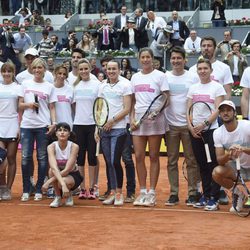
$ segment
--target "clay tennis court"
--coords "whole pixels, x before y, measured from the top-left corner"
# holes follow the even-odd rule
[[[201,249],[250,249],[249,242],[250,218],[241,218],[228,212],[230,206],[221,206],[219,211],[211,212],[190,208],[185,205],[187,195],[185,178],[180,173],[180,183],[181,187],[180,202],[179,206],[169,207],[164,206],[164,202],[169,195],[169,190],[166,167],[167,157],[161,157],[161,171],[157,191],[157,206],[153,208],[138,208],[126,203],[123,207],[103,206],[100,201],[80,200],[74,197],[75,207],[63,207],[56,209],[52,209],[47,206],[52,201],[47,198],[40,202],[35,202],[31,200],[27,202],[20,202],[20,197],[22,192],[20,164],[20,152],[18,152],[18,170],[13,189],[13,200],[0,202],[1,225],[0,242],[0,249],[123,249]],[[100,189],[101,193],[106,190],[106,182],[104,162],[101,156],[100,179]],[[183,159],[179,161],[180,167]]]

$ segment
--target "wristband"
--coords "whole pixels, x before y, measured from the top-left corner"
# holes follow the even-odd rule
[[[57,125],[57,122],[53,121],[52,124],[53,125]]]
[[[211,125],[210,124],[208,120],[204,120],[204,124],[207,126]]]

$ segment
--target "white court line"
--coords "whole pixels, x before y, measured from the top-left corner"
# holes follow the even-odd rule
[[[213,214],[230,214],[229,212],[223,211],[206,211],[202,209],[192,209],[194,210],[188,209],[180,209],[176,208],[172,209],[167,208],[147,207],[121,207],[103,206],[95,205],[97,206],[91,205],[75,205],[71,208],[85,208],[90,209],[88,208],[101,209],[112,209],[127,210],[140,211],[138,210],[149,211],[169,212],[176,212],[199,213],[204,213],[212,215]],[[49,209],[49,204],[41,204],[35,203],[37,204],[31,203],[17,203],[19,204],[5,202],[1,202],[0,204],[8,206],[9,204],[10,206],[12,205],[36,207],[48,207]]]

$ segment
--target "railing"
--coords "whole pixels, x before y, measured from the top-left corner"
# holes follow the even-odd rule
[[[74,29],[74,27],[78,25],[79,23],[79,17],[78,13],[74,13],[69,19],[70,20],[68,20],[60,27],[60,31],[68,32],[69,30]]]

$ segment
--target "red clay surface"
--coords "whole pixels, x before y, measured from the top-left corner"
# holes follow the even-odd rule
[[[40,202],[35,202],[31,200],[27,202],[20,202],[20,197],[22,190],[20,170],[20,160],[18,162],[18,170],[13,189],[13,200],[8,202],[0,201],[1,224],[0,243],[0,249],[114,249],[232,249],[250,249],[249,242],[250,218],[242,218],[228,213],[229,206],[220,206],[220,210],[215,212],[208,212],[186,207],[185,202],[187,194],[186,183],[180,171],[180,205],[172,207],[165,207],[164,203],[169,194],[169,188],[166,170],[167,157],[161,157],[161,171],[157,191],[157,206],[153,208],[140,208],[134,207],[130,204],[126,204],[122,207],[104,206],[99,201],[81,200],[74,196],[75,206],[71,208],[67,207],[52,209],[47,206],[52,201],[46,198]],[[105,167],[101,156],[100,179],[100,187],[101,193],[106,190]],[[20,159],[20,152],[17,157]]]

